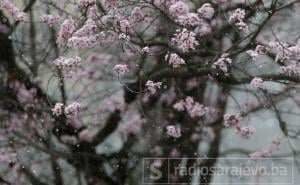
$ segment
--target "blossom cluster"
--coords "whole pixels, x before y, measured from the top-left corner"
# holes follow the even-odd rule
[[[36,93],[37,93],[35,88],[27,89],[25,85],[20,83],[19,81],[14,81],[16,82],[10,83],[10,87],[13,89],[16,94],[17,98],[20,103],[27,104],[31,104],[36,102],[35,95],[36,97]]]
[[[161,88],[162,82],[156,82],[156,83],[150,80],[148,80],[145,85],[147,89],[150,93],[151,94],[153,95],[154,94],[158,91],[157,90]]]
[[[241,117],[239,114],[231,114],[229,113],[224,115],[224,126],[228,128],[235,128],[235,132],[242,138],[244,139],[248,139],[255,133],[256,129],[254,127],[250,126],[241,126],[241,124],[240,123],[242,118]]]
[[[225,73],[229,72],[228,71],[228,67],[232,62],[232,60],[226,56],[229,54],[226,53],[222,55],[217,61],[213,63],[212,67],[218,69],[222,70]]]
[[[274,138],[272,141],[272,143],[267,148],[263,149],[260,151],[255,152],[251,154],[250,155],[251,158],[258,159],[266,157],[270,157],[271,155],[272,154],[279,149],[279,145],[281,144],[281,139],[279,138]]]
[[[300,43],[297,43],[297,44],[293,46],[289,46],[288,44],[283,42],[272,41],[270,42],[269,42],[268,46],[270,50],[274,51],[275,54],[276,52],[276,57],[275,61],[279,61],[294,60],[300,59]]]
[[[134,7],[131,13],[131,17],[134,22],[139,22],[144,20],[146,16],[144,12],[141,8],[142,7]]]
[[[257,45],[255,49],[256,50],[248,50],[246,53],[250,55],[250,56],[253,60],[257,58],[258,56],[263,55],[267,52],[267,48],[265,46],[261,45]]]
[[[197,11],[198,13],[201,18],[210,19],[213,17],[215,12],[214,9],[210,3],[206,3],[202,5]]]
[[[58,116],[63,115],[61,114],[72,115],[78,116],[77,115],[82,108],[81,104],[77,102],[73,102],[73,103],[65,107],[63,103],[56,103],[53,109],[52,108],[53,115]]]
[[[60,47],[63,47],[67,45],[69,38],[73,35],[71,34],[75,31],[76,27],[76,23],[74,19],[70,18],[65,20],[64,21],[61,26],[57,37],[57,42]]]
[[[70,38],[67,39],[67,45],[68,47],[79,48],[88,48],[96,45],[100,40],[106,36],[105,33],[106,32],[102,32],[96,33],[97,26],[96,22],[92,19],[88,19],[83,26],[74,33],[73,34]]]
[[[51,14],[47,15],[43,15],[40,17],[42,21],[43,22],[51,26],[55,23],[59,21],[61,17],[57,14]]]
[[[234,114],[228,113],[224,115],[224,126],[227,127],[238,127],[240,126],[241,116],[238,114]]]
[[[189,14],[179,16],[176,20],[178,23],[184,26],[196,26],[200,24],[201,22],[197,14],[195,13],[187,13]]]
[[[129,114],[128,118],[124,123],[124,131],[125,137],[129,136],[131,134],[135,135],[136,134],[140,133],[142,125],[147,121],[143,118],[142,118],[140,114],[136,112],[129,112]]]
[[[184,58],[183,60],[178,54],[174,53],[169,53],[165,56],[165,60],[168,61],[169,61],[169,65],[170,65],[174,68],[176,68],[181,67],[179,66],[185,64]]]
[[[5,10],[9,13],[18,21],[22,21],[24,22],[28,20],[28,18],[27,14],[19,10],[11,1],[12,0],[0,0],[0,9]]]
[[[123,74],[129,72],[128,66],[124,64],[119,64],[115,66],[114,65],[113,71],[117,73],[118,74]]]
[[[233,14],[229,17],[229,20],[230,22],[235,24],[238,28],[239,29],[245,32],[249,32],[248,25],[244,22],[245,18],[246,15],[245,10],[239,8],[235,10]]]
[[[95,131],[94,133],[93,131],[89,129],[86,129],[82,130],[79,134],[79,140],[87,142],[91,142],[93,139],[95,135]]]
[[[250,83],[251,86],[255,88],[262,89],[266,89],[266,83],[262,78],[256,77],[252,79]]]
[[[195,101],[194,100],[192,97],[187,97],[183,100],[181,100],[173,105],[174,106],[172,107],[178,111],[182,111],[186,110],[190,116],[194,118],[195,117],[201,117],[205,115],[205,114],[209,112],[209,108]]]
[[[169,7],[169,11],[170,15],[175,16],[173,17],[177,17],[180,16],[185,15],[189,12],[189,8],[187,4],[186,3],[182,1],[177,1],[179,2],[176,2]]]
[[[191,49],[195,49],[195,47],[199,45],[199,43],[196,38],[196,34],[193,32],[192,32],[185,28],[184,28],[180,30],[175,31],[177,32],[171,40],[171,42],[174,46],[175,45],[184,52],[186,52],[190,50]]]
[[[79,65],[81,61],[81,58],[77,56],[69,58],[64,57],[60,57],[53,61],[53,62],[58,68],[63,69],[68,69],[73,68]]]
[[[236,132],[241,138],[245,139],[249,139],[256,131],[256,129],[254,127],[250,126],[246,126],[242,127],[236,127]]]
[[[167,135],[174,138],[178,138],[181,137],[181,129],[178,127],[173,126],[175,125],[170,125],[166,127],[167,133]]]
[[[285,74],[289,76],[295,76],[299,75],[300,71],[300,64],[298,63],[291,63],[293,64],[289,64],[285,66],[282,66],[281,69],[283,72]]]
[[[208,20],[212,18],[214,14],[214,9],[210,3],[206,3],[201,6],[197,11],[197,13],[189,12],[189,8],[187,4],[185,2],[181,1],[176,1],[178,2],[175,2],[170,6],[169,11],[170,15],[176,18],[176,20],[175,21],[184,26],[198,26],[198,25],[203,28],[202,23],[207,23],[201,19],[208,19]]]

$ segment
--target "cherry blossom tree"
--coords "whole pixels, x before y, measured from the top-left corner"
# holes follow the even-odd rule
[[[296,161],[299,154],[296,146],[300,131],[297,126],[300,110],[300,76],[300,49],[299,30],[300,0],[94,0],[0,0],[0,45],[0,124],[0,183],[14,185],[24,184],[43,185],[55,184],[60,185],[68,184],[107,185],[142,184],[142,159],[146,157],[161,158],[189,158],[186,165],[192,165],[196,157],[207,157],[213,159],[203,165],[210,167],[216,165],[218,157],[234,154],[255,159],[278,156],[282,145],[287,145],[289,149],[285,156],[293,156]],[[274,123],[273,130],[267,132],[271,138],[269,144],[255,150],[246,150],[235,148],[225,151],[221,150],[221,144],[233,142],[223,138],[224,132],[233,131],[235,139],[241,142],[247,142],[255,137],[263,140],[267,136],[251,122],[257,113],[265,115],[265,111],[271,112],[270,117]],[[198,183],[210,184],[213,180],[212,172],[198,178]],[[189,177],[171,178],[171,183],[187,182]],[[164,174],[167,167],[164,161],[158,161]],[[206,151],[198,147],[204,143],[208,146]]]

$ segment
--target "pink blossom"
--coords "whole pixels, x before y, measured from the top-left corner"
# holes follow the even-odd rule
[[[99,14],[99,11],[97,5],[92,5],[94,6],[89,6],[87,13],[87,18],[89,19],[96,20],[102,16]]]
[[[145,53],[149,53],[150,52],[150,48],[146,46],[147,47],[142,48],[142,51]]]
[[[223,54],[216,62],[215,61],[212,67],[215,68],[222,70],[225,73],[229,72],[228,71],[228,67],[232,62],[232,60],[226,56],[228,55],[227,54]]]
[[[165,60],[168,61],[169,61],[169,65],[172,65],[173,68],[176,68],[181,67],[179,66],[185,64],[185,61],[179,56],[175,53],[170,53],[172,54],[168,54],[165,56]]]
[[[165,10],[163,9],[168,8],[175,3],[179,1],[180,0],[146,0],[146,1],[150,2],[154,2],[152,3],[159,8]]]
[[[121,31],[127,33],[129,29],[131,26],[130,22],[127,20],[125,19],[120,21],[120,25]]]
[[[94,20],[90,19],[88,19],[82,27],[76,31],[73,35],[73,37],[86,37],[93,36],[95,33],[97,26]]]
[[[205,115],[207,111],[207,108],[201,104],[200,104],[197,102],[196,102],[193,107],[192,109],[188,109],[188,112],[191,117],[200,117]]]
[[[13,4],[11,0],[0,0],[0,9],[5,10],[10,14],[12,15],[12,17],[18,21],[22,21],[24,22],[28,20],[28,18],[27,14],[19,10],[19,8],[18,8]]]
[[[210,3],[206,3],[202,5],[201,8],[200,7],[197,11],[200,17],[208,19],[211,19],[213,17],[214,13],[214,9]]]
[[[67,46],[69,47],[76,48],[90,48],[96,45],[98,40],[99,40],[100,36],[99,38],[100,35],[92,35],[94,36],[80,37],[75,37],[77,36],[72,37],[69,39],[68,40]]]
[[[195,26],[201,24],[201,23],[200,19],[199,19],[197,14],[193,13],[188,13],[188,14],[180,16],[177,16],[179,17],[175,20],[182,25],[187,26],[187,25],[190,26]]]
[[[79,133],[79,140],[82,141],[90,142],[92,141],[95,134],[91,131],[87,129],[83,130]]]
[[[179,2],[176,2],[170,6],[169,11],[172,16],[177,17],[181,15],[184,15],[188,13],[189,12],[189,8],[187,4],[186,3],[182,1],[177,1]]]
[[[91,6],[95,4],[96,4],[96,0],[80,0],[79,2],[79,6],[82,7],[87,8],[85,7]]]
[[[64,57],[60,57],[53,61],[54,64],[59,68],[64,69],[68,69],[73,68],[79,65],[81,61],[81,58],[77,56],[69,58]]]
[[[249,139],[255,132],[257,130],[253,127],[250,127],[246,126],[248,127],[241,127],[243,128],[237,127],[236,129],[236,133],[241,136],[241,138],[245,139]]]
[[[286,66],[282,66],[281,69],[284,73],[285,74],[289,76],[295,76],[299,75],[300,71],[300,65],[297,63],[293,63],[295,64],[290,64]]]
[[[42,21],[51,26],[55,23],[59,21],[60,20],[60,16],[57,14],[51,14],[47,15],[42,15],[41,18]]]
[[[53,114],[53,115],[58,116],[62,115],[64,112],[64,104],[62,103],[56,103],[53,109],[51,109]]]
[[[79,118],[73,115],[67,115],[67,117],[66,124],[69,125],[70,125],[75,128],[78,129],[82,127],[82,124]]]
[[[58,45],[62,47],[66,46],[67,43],[69,39],[72,35],[72,34],[75,30],[76,28],[76,24],[74,20],[75,19],[70,18],[68,19],[67,19],[62,23],[59,33],[58,32],[57,43],[60,44]]]
[[[121,40],[124,40],[125,42],[129,42],[131,38],[130,37],[130,36],[124,33],[121,33],[119,36],[120,41]]]
[[[117,74],[123,74],[129,72],[128,66],[124,64],[120,64],[116,65],[113,69]]]
[[[116,9],[120,4],[120,1],[118,0],[105,0],[105,6],[108,8]]]
[[[254,77],[250,83],[251,86],[255,88],[264,89],[266,89],[266,83],[263,79],[256,77],[255,78]]]
[[[145,14],[143,10],[139,7],[134,7],[131,13],[131,17],[134,21],[139,22],[144,20],[145,18]]]
[[[245,18],[246,15],[245,10],[239,8],[235,10],[233,14],[229,17],[229,21],[233,23],[240,22],[242,22]]]
[[[108,97],[101,102],[101,106],[99,107],[99,111],[103,112],[106,111],[112,112],[116,110],[123,111],[121,112],[125,111],[126,105],[124,98],[123,92],[122,91],[118,91],[118,92]]]
[[[78,114],[82,107],[81,104],[80,104],[77,102],[73,102],[73,103],[67,106],[67,108],[66,106],[64,111],[65,113],[65,114],[69,115],[69,114],[77,116],[76,115]]]
[[[230,22],[235,24],[239,29],[245,32],[248,32],[248,27],[246,23],[244,21],[246,15],[245,10],[243,10],[239,8],[238,9],[237,8],[231,16],[230,16],[229,20]]]
[[[191,117],[201,117],[205,115],[209,110],[209,108],[197,102],[196,103],[192,97],[188,97],[184,100],[181,100],[175,104],[174,103],[173,108],[179,111],[181,111],[186,110]]]
[[[259,45],[257,45],[255,49],[256,50],[248,50],[246,53],[250,55],[252,59],[256,59],[259,55],[261,55],[265,54],[267,50],[265,46]]]
[[[166,127],[167,131],[167,135],[171,137],[177,138],[181,137],[181,129],[180,128],[176,128],[174,125],[170,125]]]
[[[216,136],[214,130],[210,127],[206,126],[202,128],[201,137],[202,139],[207,141],[210,142],[214,140]]]
[[[224,115],[224,123],[225,127],[239,127],[241,119],[240,115],[238,114],[228,114],[230,113]]]
[[[126,120],[124,124],[124,129],[126,136],[130,135],[131,134],[138,134],[141,130],[142,126],[145,122],[146,120],[142,118],[140,114],[135,112],[134,113],[130,113],[130,115],[129,119]]]
[[[177,32],[171,40],[171,43],[179,48],[184,52],[186,52],[190,49],[195,49],[195,47],[199,45],[199,43],[196,39],[196,34],[190,31],[189,31],[185,28],[181,29],[183,30],[179,30],[175,31]]]
[[[212,32],[212,30],[211,26],[207,23],[203,21],[203,22],[200,23],[202,24],[198,24],[200,25],[196,27],[195,32],[197,35],[202,36],[206,35]]]
[[[173,107],[175,110],[180,111],[184,111],[185,109],[185,101],[184,100],[180,100],[180,101],[174,104]]]
[[[78,139],[74,136],[67,135],[63,135],[62,134],[61,139],[64,143],[69,144],[76,145],[74,144],[78,143]]]
[[[249,31],[248,25],[244,22],[238,22],[234,24],[239,28],[237,29],[244,31],[242,32],[248,33]]]
[[[147,84],[145,85],[147,89],[150,93],[151,94],[153,95],[154,94],[158,91],[157,90],[161,88],[162,82],[158,82],[154,83],[153,81],[149,80],[145,83]]]
[[[280,138],[274,138],[272,141],[271,145],[270,145],[266,148],[259,151],[255,152],[251,154],[250,153],[250,157],[254,159],[258,159],[266,157],[270,157],[275,151],[279,149],[279,145],[281,144]]]
[[[15,81],[9,84],[10,88],[12,88],[16,94],[17,98],[20,103],[34,103],[35,101],[36,90],[35,88],[29,89],[27,89],[25,85],[20,83],[19,81]]]

